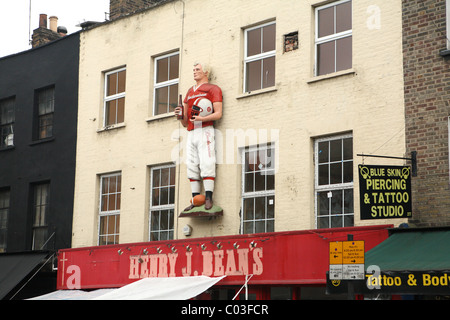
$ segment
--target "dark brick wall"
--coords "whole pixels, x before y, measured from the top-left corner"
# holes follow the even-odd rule
[[[61,35],[49,29],[40,27],[40,28],[36,29],[33,31],[32,40],[32,47],[34,48],[45,44],[50,42],[61,38]]]
[[[160,0],[110,0],[110,21],[119,18],[119,17],[133,12],[137,10],[142,9],[162,1]]]
[[[448,120],[450,113],[450,75],[449,71],[450,57],[441,55],[441,51],[446,49],[446,24],[445,1],[437,0],[402,0],[403,24],[404,86],[405,109],[406,121],[405,125],[407,154],[413,151],[417,151],[418,166],[418,176],[412,178],[413,216],[409,223],[415,226],[437,226],[450,225],[449,153]]]

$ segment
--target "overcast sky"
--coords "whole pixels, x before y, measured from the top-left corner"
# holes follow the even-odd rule
[[[96,21],[101,22],[105,20],[105,12],[109,12],[109,0],[13,0],[9,1],[5,0],[0,0],[0,57],[31,49],[29,42],[34,29],[39,28],[39,14],[47,14],[47,17],[54,16],[58,16],[58,26],[63,26],[67,28],[69,34],[81,30],[76,25],[84,21]],[[30,25],[30,1],[31,3],[31,28]],[[49,20],[46,27],[50,27]]]

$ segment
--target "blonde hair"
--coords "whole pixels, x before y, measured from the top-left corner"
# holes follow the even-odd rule
[[[203,72],[207,73],[208,77],[209,80],[211,76],[211,69],[209,65],[205,63],[199,62],[195,62],[193,66],[195,66],[200,65],[202,68]]]

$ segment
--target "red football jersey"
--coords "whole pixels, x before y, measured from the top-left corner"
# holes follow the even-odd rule
[[[205,98],[211,101],[211,103],[218,102],[222,102],[222,93],[221,88],[215,85],[208,83],[202,83],[199,87],[195,88],[196,87],[191,87],[188,91],[183,102],[188,104],[187,116],[190,117],[192,108],[194,101],[198,98]],[[189,120],[187,130],[190,131],[194,129],[194,123]],[[202,127],[210,126],[213,125],[213,121],[202,122]]]

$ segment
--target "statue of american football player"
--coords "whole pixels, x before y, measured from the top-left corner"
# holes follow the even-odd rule
[[[200,63],[195,63],[193,70],[194,81],[197,83],[189,89],[183,101],[183,108],[179,107],[175,108],[175,115],[183,111],[183,116],[180,120],[182,125],[187,128],[188,132],[186,146],[187,175],[191,186],[192,198],[201,193],[202,181],[205,191],[205,209],[208,210],[212,208],[213,204],[212,198],[214,189],[216,157],[215,156],[215,148],[214,121],[219,120],[222,116],[222,89],[216,85],[209,83],[210,70],[207,65]],[[191,210],[195,206],[192,204],[185,209],[185,211]]]

